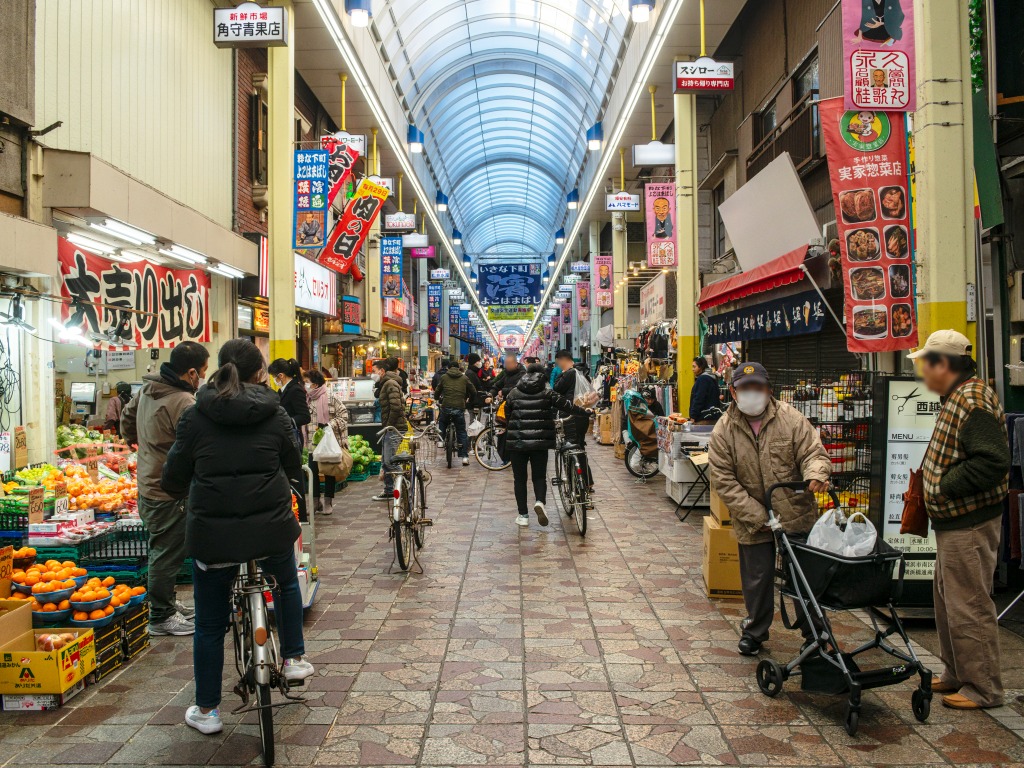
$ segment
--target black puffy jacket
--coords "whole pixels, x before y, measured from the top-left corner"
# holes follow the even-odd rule
[[[503,399],[508,397],[508,395],[517,385],[521,378],[526,373],[526,369],[523,365],[519,365],[511,371],[503,368],[494,380],[491,389],[491,395],[495,396],[500,393]]]
[[[264,385],[246,384],[237,396],[223,399],[210,385],[198,390],[196,405],[186,410],[178,421],[175,440],[163,468],[161,486],[171,497],[190,499],[186,525],[186,540],[189,556],[206,564],[238,563],[288,552],[301,532],[291,507],[291,481],[302,482],[301,460],[291,419],[280,405],[278,396]]]
[[[285,386],[278,392],[280,404],[288,415],[294,420],[296,427],[300,428],[311,423],[311,416],[306,391],[301,380],[297,378],[288,381]]]
[[[545,375],[541,372],[527,372],[522,376],[514,389],[509,392],[506,400],[505,413],[508,423],[506,436],[508,450],[521,451],[545,450],[555,448],[555,426],[554,419],[556,411],[566,411],[581,416],[587,415],[587,411],[577,406],[548,387]]]

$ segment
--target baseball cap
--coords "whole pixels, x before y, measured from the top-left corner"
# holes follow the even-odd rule
[[[770,384],[769,376],[764,366],[756,362],[748,362],[740,365],[738,369],[734,372],[732,379],[732,386],[737,387],[745,383],[755,383]]]
[[[973,346],[970,340],[962,334],[952,329],[934,331],[928,338],[924,346],[916,351],[906,355],[910,359],[917,359],[928,354],[940,354],[954,356],[970,356],[973,350]]]

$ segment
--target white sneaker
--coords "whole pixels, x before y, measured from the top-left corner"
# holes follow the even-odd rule
[[[179,601],[175,603],[177,613],[187,620],[193,620],[196,612],[194,608],[185,605]]]
[[[295,659],[286,659],[284,663],[283,672],[284,676],[289,683],[298,682],[306,679],[314,675],[315,671],[314,666],[310,663],[301,658]]]
[[[468,466],[470,462],[468,457],[463,457],[462,460],[462,465],[464,466]]]
[[[534,506],[534,510],[537,516],[538,522],[541,526],[547,526],[549,522],[546,513],[545,505],[541,502],[537,501]]]
[[[208,735],[218,733],[223,730],[223,724],[218,709],[212,709],[208,714],[203,714],[199,706],[193,705],[186,710],[185,721],[187,725],[204,734]]]
[[[389,494],[382,491],[375,496],[371,497],[370,501],[381,502],[389,501],[393,498],[393,494]]]
[[[529,526],[529,519],[528,515],[518,515],[516,519],[516,524],[521,527],[525,527]]]
[[[187,619],[179,613],[176,613],[165,621],[158,623],[149,625],[149,634],[152,636],[184,636],[193,635],[195,631],[195,627],[193,622]]]

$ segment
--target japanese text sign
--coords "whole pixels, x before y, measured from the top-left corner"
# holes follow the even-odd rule
[[[435,252],[434,246],[427,246],[425,247],[415,247],[410,249],[410,257],[415,259],[430,258],[434,258]]]
[[[826,314],[824,303],[815,291],[811,290],[783,298],[761,303],[742,309],[713,315],[708,318],[708,338],[712,343],[743,342],[754,340],[773,339],[818,332],[822,328]]]
[[[333,229],[318,260],[325,266],[342,274],[352,273],[357,280],[362,280],[362,274],[354,260],[390,193],[387,188],[368,179],[363,179],[357,188],[355,194],[349,201],[343,215]]]
[[[214,8],[214,42],[217,47],[232,47],[247,48],[281,46],[287,46],[287,14],[283,7],[262,7],[253,2],[245,2],[234,8]]]
[[[590,318],[591,294],[591,287],[589,281],[578,281],[575,286],[575,292],[577,312],[577,319],[580,324],[589,322]]]
[[[522,305],[532,306],[539,303],[542,285],[541,270],[539,263],[503,264],[480,265],[478,269],[479,292],[481,303],[489,305],[513,306]]]
[[[328,192],[327,207],[332,206],[339,192],[352,176],[352,170],[359,157],[359,151],[351,144],[341,141],[335,136],[329,135],[321,137],[321,147],[329,153],[328,170]]]
[[[819,106],[836,212],[845,293],[847,344],[849,351],[858,353],[896,351],[914,348],[918,342],[914,300],[913,234],[910,226],[905,115],[898,112],[845,111],[840,98],[822,101]]]
[[[451,305],[449,308],[449,336],[455,338],[460,336],[460,313],[457,305]]]
[[[651,268],[676,267],[677,261],[675,224],[676,214],[676,188],[674,183],[652,183],[645,186],[647,242],[647,266]]]
[[[734,64],[730,62],[718,62],[709,57],[701,57],[694,61],[675,61],[675,92],[709,91],[732,91],[735,86]]]
[[[666,318],[667,277],[665,273],[661,273],[642,286],[640,292],[640,320],[643,325],[659,322]]]
[[[432,283],[427,286],[428,324],[433,325],[440,325],[441,321],[442,297],[442,286],[437,283]]]
[[[78,248],[64,238],[58,238],[58,261],[62,280],[60,294],[69,301],[62,304],[61,319],[70,326],[79,328],[85,333],[105,334],[122,328],[126,319],[130,322],[135,342],[142,348],[172,347],[184,341],[210,342],[210,325],[208,311],[210,295],[210,277],[202,270],[173,270],[144,261],[126,263],[110,261]],[[117,306],[147,314],[124,313],[98,304]]]
[[[614,275],[612,254],[601,254],[594,257],[595,270],[591,275],[592,286],[595,306],[602,308],[609,308],[613,306],[613,287]]]
[[[909,0],[885,0],[879,3],[872,0],[842,0],[843,61],[845,90],[845,110],[875,110],[916,111],[914,3]]]
[[[294,198],[293,249],[318,249],[323,245],[326,216],[328,205],[329,153],[325,150],[295,150],[294,177],[295,193]]]
[[[342,316],[345,333],[360,333],[362,320],[361,303],[360,298],[356,296],[344,295],[342,298]]]
[[[380,241],[381,281],[381,297],[402,297],[402,272],[403,256],[402,241],[400,237],[382,237]]]

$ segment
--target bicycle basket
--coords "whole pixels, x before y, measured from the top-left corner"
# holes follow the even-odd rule
[[[796,561],[796,565],[802,572],[815,598],[823,605],[833,609],[844,610],[881,606],[899,601],[902,590],[903,572],[902,567],[894,585],[894,574],[904,555],[879,538],[873,553],[862,557],[846,557],[821,550],[791,538],[790,542]],[[791,570],[783,549],[779,547],[782,589],[792,596],[796,591]]]

